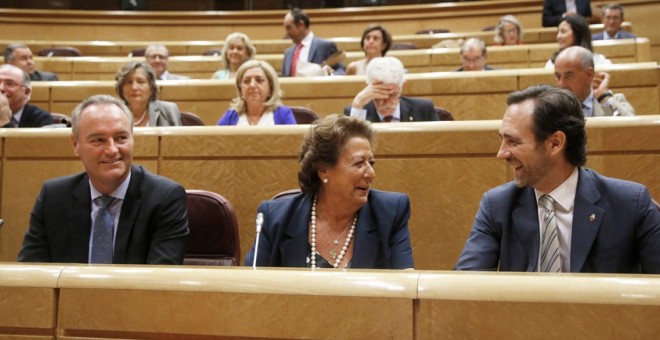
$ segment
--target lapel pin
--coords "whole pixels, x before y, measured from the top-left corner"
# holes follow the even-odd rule
[[[589,217],[589,221],[592,222],[596,219],[596,215],[592,213]]]
[[[413,117],[411,116],[409,116],[409,120],[412,121],[413,121]]]

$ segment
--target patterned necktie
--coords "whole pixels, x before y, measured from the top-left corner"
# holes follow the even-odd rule
[[[93,226],[92,247],[90,263],[103,263],[107,264],[112,263],[113,255],[114,219],[109,209],[115,199],[114,197],[104,195],[97,198],[96,202],[99,207]]]
[[[383,117],[383,122],[388,122],[386,123],[392,122],[393,118],[393,116],[391,115],[389,116],[387,116]]]
[[[555,211],[555,201],[550,195],[544,195],[539,198],[539,205],[543,207],[544,211],[543,218],[544,225],[542,231],[540,254],[541,258],[541,272],[561,272],[561,257],[559,252],[558,229]]]
[[[296,74],[297,63],[303,46],[301,42],[300,44],[298,44],[294,53],[293,58],[291,64],[291,71],[290,73],[293,78]]]

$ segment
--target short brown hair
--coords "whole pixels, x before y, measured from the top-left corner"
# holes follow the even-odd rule
[[[299,184],[302,191],[307,194],[317,194],[320,188],[321,182],[317,172],[321,165],[332,166],[337,164],[343,148],[350,138],[355,137],[361,137],[367,139],[373,148],[376,137],[376,132],[368,121],[356,117],[340,116],[333,114],[317,120],[311,126],[304,138],[299,154],[300,169],[298,174]]]
[[[158,88],[156,84],[156,74],[152,67],[148,63],[137,61],[126,63],[120,70],[119,70],[115,77],[116,81],[116,85],[115,89],[118,96],[126,103],[126,99],[125,98],[122,90],[123,86],[130,76],[138,69],[142,68],[145,72],[147,76],[152,93],[150,98],[150,102],[156,101],[158,98]]]

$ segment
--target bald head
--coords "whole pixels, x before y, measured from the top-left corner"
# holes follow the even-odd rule
[[[581,102],[585,101],[591,93],[594,71],[593,54],[587,49],[580,46],[572,46],[561,51],[557,56],[554,64],[555,76],[558,87],[569,90],[575,94]]]

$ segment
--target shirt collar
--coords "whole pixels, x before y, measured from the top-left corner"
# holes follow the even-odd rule
[[[558,207],[561,211],[565,212],[572,211],[574,203],[576,194],[579,174],[579,168],[575,167],[573,171],[565,181],[551,192],[547,194],[552,197],[556,202]],[[534,189],[537,201],[544,194],[536,189]]]
[[[312,41],[314,37],[314,35],[312,31],[309,31],[309,32],[301,42],[302,45],[307,47],[311,46]]]
[[[22,115],[25,106],[23,106],[15,113],[13,113],[13,118],[18,122],[20,122]]]
[[[400,101],[392,115],[393,119],[392,118],[392,122],[399,122],[401,121],[400,116],[401,116],[400,111]],[[381,121],[383,121],[383,119],[385,116],[380,114],[380,111],[379,113],[377,109],[376,111]]]
[[[169,73],[166,69],[161,75],[159,79],[160,80],[167,80],[169,75]]]
[[[587,107],[589,109],[590,113],[591,114],[585,113],[585,116],[593,116],[594,114],[594,103],[593,90],[592,90],[589,95],[582,104],[582,105]]]
[[[109,196],[119,199],[124,200],[131,177],[131,172],[129,171],[127,178],[122,182],[118,188],[108,195]],[[92,201],[101,196],[104,195],[98,191],[93,185],[90,179],[90,190]]]

